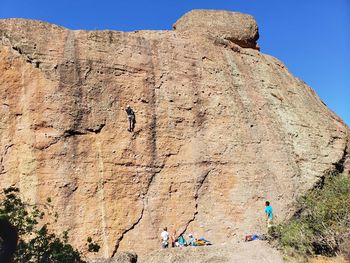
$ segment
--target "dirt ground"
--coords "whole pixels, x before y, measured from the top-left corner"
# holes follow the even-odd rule
[[[173,248],[155,251],[147,256],[139,258],[138,262],[145,263],[181,263],[187,262],[196,263],[245,263],[243,262],[252,263],[283,263],[283,258],[279,251],[273,248],[265,241],[257,241],[245,242],[241,242],[235,242],[217,245],[202,247]]]

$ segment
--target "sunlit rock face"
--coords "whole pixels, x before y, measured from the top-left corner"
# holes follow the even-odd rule
[[[279,221],[293,214],[295,199],[314,186],[325,174],[336,169],[349,169],[349,129],[337,116],[326,107],[311,88],[291,74],[281,62],[271,56],[260,53],[256,42],[258,37],[257,25],[251,16],[237,13],[198,10],[187,14],[176,23],[173,31],[139,31],[135,32],[70,30],[43,22],[19,19],[0,20],[0,164],[1,188],[18,185],[24,198],[30,202],[44,204],[49,196],[54,210],[58,212],[58,221],[50,226],[59,233],[69,228],[72,244],[85,251],[86,237],[92,237],[102,248],[97,256],[110,258],[115,252],[131,250],[141,255],[160,248],[159,236],[161,229],[165,226],[208,238],[216,244],[264,229],[263,209],[265,200],[270,200]],[[125,108],[129,103],[136,113],[136,126],[133,134],[127,131],[128,126]]]

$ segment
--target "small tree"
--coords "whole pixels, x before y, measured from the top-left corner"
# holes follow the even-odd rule
[[[26,204],[18,197],[19,189],[14,187],[11,187],[3,190],[4,198],[0,205],[0,218],[9,221],[17,230],[19,238],[18,246],[14,256],[14,262],[23,263],[29,263],[33,262],[40,263],[60,263],[64,262],[75,263],[84,263],[80,256],[79,251],[74,249],[68,242],[68,232],[64,232],[62,238],[57,237],[55,234],[49,232],[46,224],[40,227],[38,220],[43,218],[44,214],[37,207]],[[49,198],[47,202],[51,202]]]

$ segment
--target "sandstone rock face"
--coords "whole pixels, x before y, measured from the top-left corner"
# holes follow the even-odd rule
[[[118,252],[110,259],[93,259],[88,262],[91,263],[136,263],[137,261],[137,256],[135,253],[121,252],[120,253]]]
[[[159,233],[164,226],[207,238],[215,244],[265,230],[263,210],[266,198],[272,202],[277,220],[283,220],[293,213],[295,199],[314,186],[317,181],[331,170],[348,168],[349,128],[326,107],[311,88],[291,74],[279,60],[246,46],[254,47],[257,38],[256,25],[250,16],[224,12],[199,11],[190,13],[176,23],[174,31],[141,31],[128,33],[113,31],[73,31],[43,22],[17,19],[0,20],[0,172],[2,188],[14,184],[20,188],[24,198],[40,204],[50,197],[59,217],[53,227],[58,233],[69,228],[72,243],[84,251],[87,236],[91,237],[102,246],[98,257],[109,257],[119,251],[132,250],[141,255],[160,248]],[[125,108],[128,103],[137,112],[135,133],[129,133]],[[207,32],[221,32],[214,35],[190,33],[198,27]]]

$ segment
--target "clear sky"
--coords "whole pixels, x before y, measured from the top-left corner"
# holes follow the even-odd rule
[[[0,0],[0,18],[18,17],[42,20],[72,29],[107,29],[127,31],[146,29],[171,29],[172,24],[185,13],[193,9],[218,9],[248,13],[254,16],[258,23],[260,31],[260,38],[259,43],[262,52],[272,55],[284,62],[292,73],[303,80],[314,89],[325,103],[350,126],[350,0],[97,0]]]

